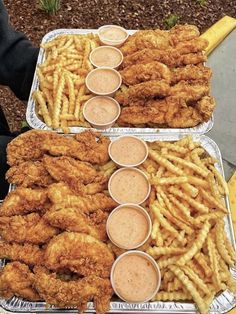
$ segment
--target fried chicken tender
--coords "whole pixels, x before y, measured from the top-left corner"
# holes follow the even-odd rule
[[[16,166],[13,166],[7,171],[6,175],[6,179],[7,179],[9,183],[15,184],[19,186],[26,187],[36,187],[34,186],[42,187],[46,187],[55,181],[53,179],[50,175],[42,163],[43,162],[37,161],[26,161],[21,163]]]
[[[208,45],[208,41],[207,40],[200,37],[187,41],[179,42],[175,47],[175,48],[181,55],[184,54],[201,52],[206,49]]]
[[[197,64],[202,63],[206,61],[206,56],[201,52],[194,53],[182,54],[176,49],[162,50],[145,48],[125,57],[124,58],[122,65],[123,68],[136,64],[144,64],[156,61],[163,63],[169,67],[172,68],[183,66],[190,64]]]
[[[51,226],[57,227],[63,230],[70,231],[79,232],[83,233],[88,234],[99,240],[103,241],[107,241],[106,226],[106,222],[108,217],[108,213],[105,213],[99,210],[99,216],[97,215],[94,217],[92,214],[91,216],[87,215],[77,207],[71,207],[53,206],[43,217]]]
[[[108,147],[110,142],[109,138],[97,133],[89,131],[82,132],[84,133],[77,134],[73,137],[68,137],[58,136],[57,141],[45,141],[42,146],[44,151],[48,153],[53,156],[66,156],[75,158],[84,161],[90,162],[92,164],[102,164],[106,163],[109,159],[108,151]]]
[[[53,156],[66,156],[71,157],[94,164],[104,164],[109,160],[108,149],[110,141],[108,137],[104,137],[100,134],[89,131],[83,132],[72,137],[67,137],[51,132],[31,130],[19,136],[9,143],[7,149],[7,161],[10,166],[17,165],[25,161],[32,161],[41,160],[45,153],[48,153]]]
[[[200,36],[200,33],[198,28],[194,25],[185,24],[183,25],[177,25],[170,29],[170,34],[172,37],[172,41],[175,43],[181,42],[183,41],[187,41],[197,37]]]
[[[91,195],[79,196],[74,193],[69,187],[69,186],[63,183],[58,183],[56,184],[52,184],[48,189],[48,196],[53,204],[58,204],[63,205],[69,207],[74,206],[78,208],[85,213],[93,212],[98,210],[102,210],[109,211],[117,206],[117,204],[112,198],[108,196],[103,193],[98,193]]]
[[[54,235],[58,234],[59,230],[47,224],[45,220],[37,213],[32,213],[25,216],[21,216],[1,217],[0,222],[0,234],[2,238],[6,241],[10,242],[25,243],[25,242],[35,244],[42,244],[48,242]]]
[[[102,242],[89,235],[81,233],[69,232],[63,232],[57,236],[52,239],[47,246],[45,252],[45,265],[48,269],[56,271],[70,270],[71,271],[85,276],[94,275],[104,278],[108,278],[110,274],[111,268],[114,261],[113,255],[106,245]]]
[[[50,174],[56,181],[60,182],[64,182],[68,184],[72,190],[79,194],[93,194],[102,191],[106,188],[106,184],[108,180],[108,178],[98,173],[94,167],[90,164],[86,162],[82,162],[74,159],[74,158],[62,156],[63,157],[53,157],[46,155],[43,158],[43,162],[45,167]],[[83,185],[88,184],[90,185]]]
[[[39,160],[43,157],[44,153],[42,146],[45,141],[56,141],[59,135],[53,132],[47,131],[31,130],[18,136],[9,143],[7,147],[7,161],[10,166],[17,165],[25,161],[34,161]]]
[[[199,80],[209,82],[212,75],[212,71],[210,68],[203,66],[188,65],[185,67],[172,69],[171,76],[171,83],[174,84],[175,84],[183,80],[184,81],[190,81]]]
[[[10,243],[5,242],[1,240],[0,241],[0,258],[5,258],[14,261],[18,261],[24,263],[28,265],[41,265],[43,262],[44,255],[44,251],[43,250],[38,247],[40,246],[24,243],[26,244]]]
[[[115,98],[120,104],[124,105],[128,105],[133,102],[135,101],[149,99],[155,97],[164,97],[169,95],[170,91],[170,87],[168,83],[164,80],[152,80],[154,81],[149,81],[138,84],[132,86],[126,90],[117,92]]]
[[[87,307],[87,301],[93,301],[95,306],[96,312],[98,314],[105,314],[109,310],[110,304],[110,300],[112,296],[113,292],[109,279],[105,279],[94,276],[90,276],[67,281],[58,278],[56,273],[49,273],[47,269],[43,267],[34,267],[35,277],[35,286],[40,296],[48,303],[62,308],[67,307],[77,307],[79,312],[82,313]]]
[[[34,274],[30,270],[28,266],[17,262],[13,262],[7,264],[0,272],[0,295],[2,298],[9,299],[15,295],[15,296],[23,298],[29,301],[37,301],[41,299],[34,287]]]
[[[0,216],[9,216],[25,214],[32,212],[40,211],[45,209],[48,205],[47,189],[35,189],[20,187],[18,187],[13,191],[9,193],[3,202],[0,208]]]
[[[200,100],[203,96],[205,96],[209,95],[210,89],[210,85],[203,81],[198,80],[200,81],[195,81],[191,82],[181,81],[175,85],[171,87],[170,92],[170,96],[175,96],[183,99],[187,102],[192,102]]]
[[[205,96],[200,100],[196,104],[191,106],[187,104],[186,100],[180,97],[168,97],[164,100],[151,100],[147,102],[145,106],[132,106],[123,108],[120,116],[118,122],[119,125],[136,125],[141,124],[154,123],[160,126],[167,126],[175,128],[182,128],[193,127],[197,125],[203,121],[208,121],[212,115],[215,105],[214,98],[209,96]]]
[[[139,64],[128,67],[121,71],[120,72],[123,82],[127,85],[133,85],[138,84],[142,82],[153,80],[159,80],[163,79],[167,82],[169,83],[171,78],[171,73],[167,66],[164,64],[156,61],[145,64]]]

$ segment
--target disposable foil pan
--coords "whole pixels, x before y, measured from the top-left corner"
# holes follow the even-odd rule
[[[121,301],[118,299],[113,299],[111,300],[109,313],[163,313],[190,313],[188,314],[197,313],[197,310],[194,304],[190,302],[150,302],[139,304],[126,303]],[[13,312],[36,313],[77,313],[76,309],[59,309],[52,306],[46,307],[45,302],[28,302],[16,297],[14,297],[7,301],[3,299],[0,299],[0,306],[4,309]],[[226,290],[216,297],[210,307],[209,313],[214,314],[223,313],[227,312],[236,306],[236,295]],[[224,177],[224,175],[222,160],[220,151],[216,143],[208,137],[203,135],[202,136],[194,135],[193,137],[195,141],[200,141],[202,146],[210,155],[218,160],[216,167]],[[235,240],[230,208],[228,197],[226,197],[225,201],[229,214],[225,219],[225,223],[227,235],[235,249]],[[147,135],[140,135],[138,136],[146,141],[157,141],[155,140],[170,141],[179,140],[183,135],[165,135],[149,134]],[[85,313],[94,313],[95,311],[92,302],[89,302]],[[112,135],[106,134],[108,136],[113,140],[117,138],[119,134]],[[230,268],[233,277],[236,281],[236,271]],[[0,266],[4,267],[5,260],[0,260]]]
[[[213,126],[214,120],[213,116],[208,122],[204,122],[195,127],[189,128],[153,128],[125,127],[113,127],[106,131],[110,133],[122,134],[126,132],[135,134],[142,133],[155,133],[153,134],[160,133],[168,134],[179,133],[204,134],[211,130]],[[26,119],[28,123],[31,127],[35,129],[52,130],[52,128],[47,126],[36,114],[36,109],[35,102],[32,96],[33,92],[39,89],[39,83],[37,74],[35,72],[32,85],[28,102],[27,107],[26,115]],[[42,44],[49,42],[55,38],[60,35],[71,34],[78,34],[97,33],[97,30],[93,29],[60,29],[49,32],[45,35],[42,40]],[[37,66],[43,63],[45,58],[44,49],[40,48],[37,62]],[[70,133],[77,133],[85,130],[88,128],[80,127],[70,127]],[[132,30],[128,30],[129,34],[131,35],[136,31]],[[55,131],[62,133],[62,131],[60,128]]]

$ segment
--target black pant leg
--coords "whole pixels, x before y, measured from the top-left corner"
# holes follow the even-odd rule
[[[6,195],[7,195],[9,186],[8,182],[5,179],[5,174],[9,167],[7,164],[6,159],[6,150],[7,144],[14,138],[9,136],[4,136],[0,135],[0,200],[3,200]]]
[[[10,130],[6,119],[2,109],[0,105],[0,135],[10,135]]]

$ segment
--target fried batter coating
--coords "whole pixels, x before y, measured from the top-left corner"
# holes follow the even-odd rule
[[[54,235],[58,234],[59,230],[47,224],[45,220],[37,213],[32,213],[25,216],[21,216],[1,217],[0,222],[0,234],[2,238],[6,241],[10,242],[25,243],[25,242],[35,244],[42,244],[48,242]]]
[[[152,80],[154,81],[149,81],[134,85],[124,91],[117,92],[115,98],[120,104],[127,105],[130,103],[137,101],[141,99],[142,100],[149,99],[155,97],[164,97],[169,95],[170,91],[170,87],[168,83],[164,80],[156,81],[158,80]]]
[[[110,142],[109,138],[97,133],[89,131],[86,131],[79,134],[77,134],[73,137],[68,137],[58,136],[57,141],[45,141],[42,146],[44,151],[48,153],[53,156],[67,156],[75,158],[84,161],[90,162],[92,164],[102,164],[106,163],[109,159],[108,151],[108,147]]]
[[[183,80],[184,81],[189,81],[198,80],[205,81],[208,83],[212,75],[212,70],[209,68],[204,66],[186,65],[188,66],[184,67],[172,69],[171,76],[171,83],[174,84],[175,84]]]
[[[127,85],[133,85],[138,84],[142,82],[153,80],[159,80],[163,79],[167,82],[169,83],[171,78],[171,73],[167,66],[165,64],[155,61],[145,64],[139,64],[131,66],[126,68],[122,71],[120,73],[122,77],[123,82]]]
[[[3,202],[0,208],[0,216],[8,216],[19,215],[44,210],[48,205],[47,189],[35,189],[20,187],[18,187],[13,191],[9,193]]]
[[[147,102],[145,106],[132,106],[123,108],[120,116],[118,122],[119,125],[133,125],[152,123],[158,124],[160,126],[167,126],[175,128],[182,128],[193,127],[197,125],[203,121],[208,121],[212,115],[215,105],[214,98],[209,96],[205,96],[194,105],[191,106],[187,104],[185,100],[179,97],[168,97],[164,100],[151,100]]]
[[[36,186],[41,187],[46,187],[55,181],[53,179],[40,161],[26,161],[21,163],[16,166],[12,166],[7,172],[6,175],[6,179],[7,179],[9,183],[15,184],[19,186],[26,187],[32,187]]]
[[[71,137],[67,137],[51,132],[31,130],[19,136],[9,143],[7,150],[7,161],[10,166],[16,165],[24,161],[32,161],[41,160],[44,154],[48,153],[54,156],[66,156],[71,157],[94,164],[104,164],[109,160],[108,149],[110,141],[108,137],[104,137],[100,134],[89,131],[84,132]]]
[[[209,95],[210,89],[210,85],[203,81],[195,81],[191,82],[181,81],[175,85],[171,87],[170,91],[170,95],[178,97],[183,99],[187,102],[192,102],[200,100],[203,96],[205,96]]]
[[[123,62],[122,65],[123,68],[136,64],[144,64],[156,61],[166,64],[168,67],[173,68],[182,66],[190,64],[198,64],[206,61],[206,57],[202,52],[183,54],[181,55],[179,51],[176,49],[162,50],[154,49],[150,49],[146,48],[138,51],[132,54],[125,57]]]
[[[83,313],[87,306],[87,301],[94,301],[95,306],[97,314],[105,314],[109,310],[110,304],[110,300],[112,296],[113,292],[109,279],[103,279],[96,276],[90,276],[67,281],[58,278],[56,273],[49,273],[47,269],[43,267],[34,267],[35,277],[35,286],[40,296],[48,303],[54,305],[58,307],[78,307],[79,313]]]
[[[55,141],[58,137],[57,133],[47,131],[31,130],[22,134],[21,134],[14,139],[8,144],[7,149],[7,161],[10,166],[17,165],[25,161],[34,161],[39,160],[43,157],[44,153],[42,149],[42,144],[46,141]]]
[[[172,37],[172,41],[174,41],[176,43],[184,41],[187,41],[197,37],[200,36],[199,28],[194,25],[188,25],[190,24],[179,25],[179,24],[170,29],[170,34]]]
[[[63,230],[70,231],[79,232],[91,235],[97,239],[103,241],[107,241],[106,226],[106,221],[108,217],[108,213],[105,213],[100,210],[96,213],[100,214],[95,216],[91,215],[91,216],[87,215],[77,207],[73,207],[53,206],[43,217],[51,226],[57,227]]]
[[[34,287],[34,274],[30,270],[28,266],[17,262],[13,262],[7,264],[0,272],[0,295],[2,298],[9,299],[14,296],[21,297],[29,301],[37,301],[41,299]]]
[[[26,244],[10,243],[5,242],[1,240],[0,241],[0,258],[5,258],[14,261],[18,261],[24,263],[28,265],[41,265],[43,262],[44,255],[44,251],[43,250],[38,247],[40,246],[24,243]]]
[[[58,204],[70,207],[73,206],[78,207],[82,211],[86,213],[93,212],[100,210],[104,210],[109,211],[117,206],[117,204],[112,198],[108,196],[103,193],[98,193],[91,195],[79,196],[74,193],[69,187],[69,186],[63,183],[58,183],[56,184],[52,184],[48,189],[48,196],[53,204]]]
[[[201,52],[206,49],[208,45],[208,41],[207,40],[200,37],[187,41],[179,42],[175,47],[175,48],[181,55],[184,54]]]
[[[108,278],[110,274],[111,268],[114,261],[113,255],[106,245],[102,242],[89,235],[81,233],[69,232],[63,232],[57,236],[52,239],[47,246],[45,253],[45,264],[47,268],[55,271],[62,270],[69,270],[76,273],[86,276],[94,275],[99,276],[103,278]]]

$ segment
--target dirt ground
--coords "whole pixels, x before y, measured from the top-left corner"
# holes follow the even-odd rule
[[[155,0],[102,0],[61,0],[61,7],[57,14],[53,16],[45,13],[40,8],[37,0],[5,0],[4,2],[10,16],[11,23],[15,29],[24,33],[35,45],[39,45],[43,36],[50,31],[59,28],[96,28],[105,24],[117,24],[129,29],[166,28],[165,20],[171,15],[175,15],[179,23],[185,23],[194,24],[198,26],[202,32],[209,27],[224,15],[229,15],[236,18],[236,0],[165,0],[161,1]],[[5,87],[0,87],[0,103],[3,108],[12,132],[20,129],[21,121],[25,119],[25,104],[21,102]]]

